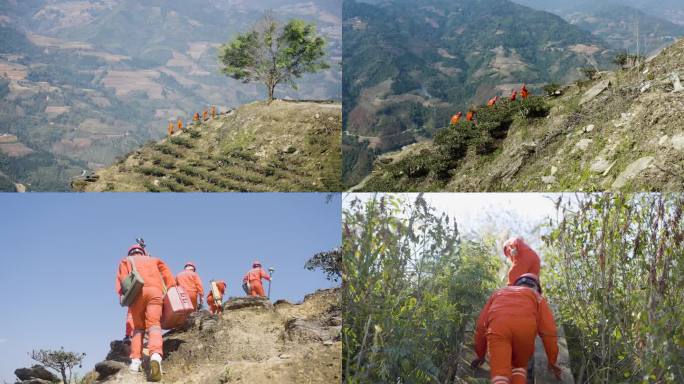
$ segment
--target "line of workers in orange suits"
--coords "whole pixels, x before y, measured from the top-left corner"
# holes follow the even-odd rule
[[[507,277],[507,286],[494,292],[490,297],[481,312],[476,323],[475,344],[476,357],[471,364],[474,369],[484,363],[486,353],[489,353],[490,378],[492,384],[527,384],[527,372],[528,362],[534,353],[536,334],[541,337],[548,360],[548,367],[557,379],[561,379],[562,369],[557,365],[558,351],[556,327],[552,312],[546,300],[542,295],[542,290],[539,278],[540,270],[540,259],[536,252],[520,236],[507,240],[504,244],[504,255],[513,262]]]
[[[460,120],[463,115],[461,111],[452,116],[450,123],[454,125],[458,124]],[[529,92],[524,83],[520,90],[520,97],[524,100],[529,97]],[[476,112],[471,108],[466,114],[466,120],[474,123]],[[487,105],[489,107],[493,107],[500,100],[498,95],[488,100]],[[512,103],[517,100],[518,94],[517,90],[513,89],[511,93],[509,99]]]
[[[161,320],[164,290],[177,285],[181,286],[189,297],[195,310],[199,309],[198,304],[204,304],[204,288],[194,263],[190,262],[186,263],[183,270],[174,277],[168,266],[160,259],[149,255],[143,246],[137,243],[129,248],[127,255],[119,263],[116,281],[116,291],[118,295],[122,296],[122,281],[135,269],[142,278],[144,284],[141,292],[130,306],[127,315],[125,340],[130,340],[131,346],[131,362],[129,369],[133,372],[139,372],[142,361],[143,339],[147,333],[147,345],[150,355],[150,381],[161,381],[161,361],[163,357]],[[265,296],[262,279],[271,281],[272,277],[264,271],[259,261],[253,261],[251,269],[243,276],[243,282],[248,283],[250,289],[249,296]],[[211,291],[207,296],[206,301],[212,314],[220,313],[222,309],[222,297],[217,300]],[[225,281],[217,281],[216,284],[221,296],[225,293],[226,285]]]
[[[169,121],[168,125],[167,130],[169,136],[173,135],[176,128],[176,126],[178,131],[181,131],[184,127],[182,118],[178,118],[176,123]],[[209,114],[213,120],[217,116],[217,111],[215,106],[211,106],[210,110],[204,110],[202,113],[202,121],[205,121],[209,119]],[[200,119],[200,115],[199,112],[195,112],[193,116],[193,123],[199,123]]]

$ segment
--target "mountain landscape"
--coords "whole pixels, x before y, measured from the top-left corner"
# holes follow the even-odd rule
[[[177,1],[92,0],[86,1],[54,0],[11,0],[0,3],[0,178],[0,190],[69,190],[73,177],[110,165],[114,160],[149,141],[159,140],[165,135],[167,122],[181,118],[187,123],[195,112],[204,110],[213,105],[224,111],[264,97],[266,90],[258,84],[246,84],[230,79],[219,72],[218,47],[240,31],[247,29],[269,8],[282,20],[300,18],[316,24],[317,30],[327,41],[327,58],[331,69],[305,76],[299,81],[297,90],[286,87],[277,88],[276,97],[288,99],[341,99],[341,25],[339,0],[316,1],[276,0],[253,2],[238,0],[211,2],[203,0]]]
[[[148,144],[122,157],[113,165],[73,179],[72,186],[75,191],[137,191],[141,192],[226,191],[338,191],[342,189],[340,172],[341,104],[334,102],[320,102],[276,100],[272,102],[254,102],[220,114],[215,118],[193,124],[159,142]]]
[[[184,327],[165,333],[163,346],[164,352],[163,383],[204,384],[246,382],[257,384],[282,383],[326,383],[339,382],[341,375],[341,351],[342,345],[340,337],[342,318],[339,289],[326,289],[307,295],[301,303],[291,303],[283,299],[272,303],[265,298],[251,297],[231,297],[223,305],[224,313],[212,315],[205,309],[191,315]],[[78,382],[83,384],[102,383],[147,383],[144,373],[132,373],[128,370],[130,347],[120,340],[110,342],[110,350],[106,357]],[[56,377],[43,369],[32,367],[32,369],[16,369],[22,379],[18,382],[24,384],[51,383],[47,379]]]
[[[537,93],[547,83],[564,83],[581,78],[581,67],[607,68],[616,53],[601,38],[550,13],[531,9],[506,0],[451,1],[437,0],[368,2],[348,1],[343,2],[344,65],[343,86],[343,182],[348,186],[358,183],[369,173],[375,157],[409,144],[432,138],[437,130],[446,126],[451,115],[472,105],[480,104],[497,94],[506,95],[523,83]]]
[[[684,116],[684,89],[680,77],[684,72],[684,40],[680,40],[651,59],[614,71],[598,72],[589,80],[575,82],[564,87],[549,89],[549,96],[534,96],[526,100],[513,102],[503,101],[492,107],[480,106],[477,110],[477,123],[461,122],[437,133],[434,140],[426,140],[398,151],[380,156],[371,175],[356,187],[360,190],[385,190],[408,191],[418,190],[473,191],[681,191],[684,186],[684,132],[681,121]]]

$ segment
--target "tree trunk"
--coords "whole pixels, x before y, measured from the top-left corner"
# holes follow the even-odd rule
[[[274,93],[276,84],[274,83],[267,85],[268,91],[268,103],[270,104],[274,99]]]
[[[63,369],[61,369],[60,372],[62,376],[63,380],[63,382],[64,384],[68,384],[70,382],[67,380],[66,371]]]

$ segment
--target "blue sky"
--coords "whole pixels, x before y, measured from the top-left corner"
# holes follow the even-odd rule
[[[138,236],[144,237],[150,253],[163,259],[176,274],[187,260],[195,261],[205,286],[211,278],[226,280],[229,296],[241,294],[241,279],[254,259],[260,259],[265,267],[275,267],[271,298],[299,301],[309,292],[334,285],[321,273],[304,270],[303,264],[314,253],[338,247],[341,242],[340,220],[341,198],[337,193],[328,204],[325,194],[261,193],[181,194],[106,194],[43,194],[0,194],[0,261],[0,301],[3,305],[0,330],[0,381],[14,382],[14,369],[32,364],[26,354],[35,348],[59,348],[88,353],[83,370],[89,370],[106,355],[110,340],[123,338],[126,309],[119,306],[114,286],[117,264]]]

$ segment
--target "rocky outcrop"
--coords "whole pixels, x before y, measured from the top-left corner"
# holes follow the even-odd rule
[[[18,379],[20,384],[36,384],[53,383],[60,382],[60,380],[56,375],[49,371],[42,365],[35,365],[30,368],[20,368],[15,370],[14,372]]]
[[[223,305],[224,311],[234,310],[244,308],[253,307],[257,307],[267,309],[273,309],[273,305],[267,298],[257,297],[253,297],[232,297],[227,300]]]

